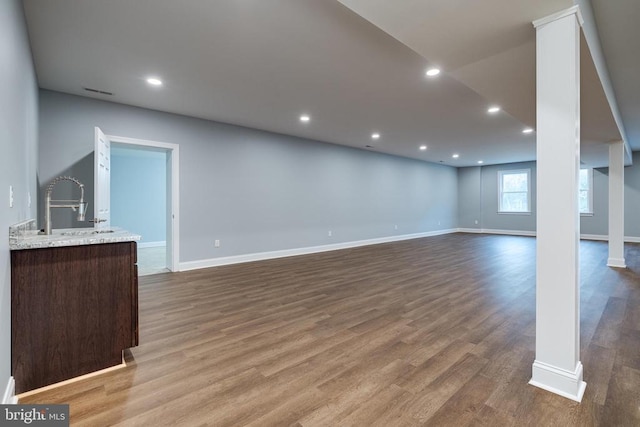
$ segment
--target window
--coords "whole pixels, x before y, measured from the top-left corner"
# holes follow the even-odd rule
[[[530,169],[524,170],[516,170],[498,171],[499,209],[499,213],[530,213]]]
[[[579,180],[579,212],[582,214],[593,214],[593,193],[592,189],[593,185],[593,170],[589,168],[580,169]]]

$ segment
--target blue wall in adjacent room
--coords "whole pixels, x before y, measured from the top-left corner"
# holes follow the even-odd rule
[[[111,154],[111,224],[141,235],[141,244],[166,241],[166,153],[150,150],[119,147],[113,144]]]

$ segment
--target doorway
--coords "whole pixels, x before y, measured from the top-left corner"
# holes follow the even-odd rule
[[[111,143],[111,213],[113,223],[143,236],[138,245],[138,267],[140,276],[178,270],[179,262],[179,149],[177,144],[173,144],[109,135],[105,136]]]

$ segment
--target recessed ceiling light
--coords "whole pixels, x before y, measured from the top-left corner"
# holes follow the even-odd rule
[[[437,68],[431,68],[426,71],[426,75],[429,77],[434,77],[440,74],[441,70]]]
[[[163,84],[163,83],[160,79],[153,77],[151,77],[146,79],[147,83],[153,86],[162,86]]]
[[[378,133],[372,133],[371,138],[374,139],[378,139],[380,138],[380,134]]]
[[[481,164],[483,164],[483,162],[484,161],[480,160],[476,163]]]
[[[498,106],[492,106],[488,108],[487,112],[491,114],[494,114],[500,111],[500,107]]]
[[[528,134],[533,132],[533,129],[531,128],[527,128],[523,129],[522,133],[524,134]]]
[[[305,114],[304,114],[300,116],[299,120],[302,122],[309,122],[310,120],[310,116]]]
[[[427,146],[426,145],[422,145],[418,148],[423,151],[427,150]]]
[[[455,153],[457,154],[453,154],[452,157],[453,158],[457,159],[458,157],[459,159],[459,154]]]

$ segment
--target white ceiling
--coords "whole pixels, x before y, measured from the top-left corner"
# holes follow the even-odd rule
[[[525,126],[535,127],[535,33],[530,21],[571,6],[572,0],[485,0],[478,2],[456,0],[404,1],[368,0],[225,0],[204,2],[200,0],[24,0],[25,10],[40,87],[84,96],[219,121],[329,142],[398,155],[459,166],[533,160],[535,156],[535,136],[520,133]],[[583,55],[582,91],[583,161],[596,165],[606,164],[606,142],[620,137],[589,55]],[[640,121],[637,111],[640,96],[618,97],[631,142],[640,140],[639,128],[627,123]],[[621,29],[602,42],[608,62],[626,33]],[[596,17],[605,16],[615,29],[618,16],[610,11],[612,1],[595,1]],[[633,76],[610,69],[616,92],[625,88],[616,79],[633,81]],[[163,88],[150,88],[143,80],[152,74],[164,80]],[[443,74],[431,80],[423,75],[430,65],[442,66]],[[486,114],[487,106],[498,102],[504,110],[495,116]],[[84,87],[113,92],[113,96],[85,92]],[[302,112],[311,115],[311,121],[304,125],[297,119]],[[618,0],[633,9],[638,0]],[[382,135],[376,142],[369,137],[374,130]],[[625,66],[622,51],[613,59]],[[424,152],[417,150],[422,143],[430,147]],[[635,76],[640,68],[636,57]]]

